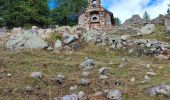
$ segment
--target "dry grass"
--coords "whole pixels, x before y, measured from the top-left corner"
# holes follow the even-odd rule
[[[130,56],[124,51],[110,51],[108,52],[104,49],[97,47],[92,46],[88,46],[80,51],[74,52],[72,53],[64,52],[57,54],[54,52],[50,52],[43,50],[33,50],[29,51],[25,50],[18,52],[13,52],[7,51],[1,47],[0,50],[0,100],[16,100],[47,100],[52,99],[55,97],[60,97],[64,95],[72,93],[69,89],[69,86],[76,85],[81,77],[82,69],[78,67],[80,63],[83,62],[85,57],[94,58],[97,62],[97,66],[92,70],[90,75],[88,78],[92,83],[88,86],[79,86],[75,93],[79,92],[81,90],[90,95],[96,92],[96,91],[100,91],[106,89],[112,89],[116,88],[121,90],[124,94],[123,95],[123,100],[169,100],[169,97],[160,96],[150,97],[146,94],[146,89],[152,86],[158,85],[163,83],[166,84],[170,84],[170,62],[166,61],[158,61],[150,57],[136,57]],[[110,67],[109,80],[107,80],[107,84],[103,84],[99,79],[97,70],[104,65]],[[151,68],[154,69],[157,74],[156,76],[152,76],[150,81],[145,84],[139,84],[144,78],[144,76],[148,70],[148,69],[143,66],[143,64],[151,64]],[[61,85],[55,85],[51,83],[50,78],[57,74],[64,74],[66,78],[65,83]],[[29,74],[35,71],[41,71],[46,76],[41,80],[34,79],[29,77]],[[34,93],[28,93],[23,90],[26,85],[34,86]],[[123,63],[122,59],[123,57],[127,58],[129,61],[127,65],[123,68],[118,68],[117,66],[122,63]],[[114,81],[118,80],[122,82],[122,85],[118,86],[114,86]],[[133,82],[129,82],[129,78],[135,77],[137,81]],[[12,77],[9,78],[5,76],[7,73],[11,73]],[[93,96],[91,100],[96,100]],[[40,88],[36,88],[38,85]],[[162,69],[159,68],[162,67]]]

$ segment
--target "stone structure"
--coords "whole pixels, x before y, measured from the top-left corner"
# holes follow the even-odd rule
[[[80,13],[79,19],[79,23],[78,23],[80,27],[83,27],[87,29],[97,29],[104,28],[108,27],[106,28],[110,28],[114,27],[115,24],[113,14],[101,6],[101,1],[99,0],[88,0],[88,6],[85,12],[81,14]]]

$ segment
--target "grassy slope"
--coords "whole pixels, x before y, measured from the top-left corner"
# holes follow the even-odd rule
[[[89,86],[81,87],[83,86],[78,86],[77,92],[81,90],[87,93],[87,94],[91,94],[104,89],[109,89],[116,88],[122,90],[124,94],[123,96],[123,100],[169,100],[170,97],[166,97],[162,96],[151,97],[147,96],[146,91],[147,88],[153,86],[158,85],[163,83],[170,84],[170,62],[164,61],[158,61],[150,57],[135,57],[129,56],[126,52],[122,51],[113,51],[107,52],[103,49],[95,48],[93,46],[89,46],[84,49],[80,51],[70,54],[63,52],[61,54],[57,54],[53,52],[44,51],[44,50],[23,51],[18,53],[6,51],[2,48],[0,50],[0,77],[4,77],[0,79],[0,100],[47,100],[50,98],[61,96],[71,93],[68,88],[73,85],[78,83],[78,81],[81,77],[82,70],[78,67],[81,62],[83,62],[85,57],[94,58],[97,62],[97,66],[93,70],[91,74],[88,78],[93,83]],[[97,70],[103,66],[108,66],[110,69],[108,84],[104,84],[98,79],[98,75]],[[142,65],[144,64],[151,64],[151,68],[154,69],[157,75],[152,77],[150,82],[145,84],[139,84],[144,78],[145,73],[149,70]],[[54,75],[63,73],[66,78],[64,85],[54,85],[50,82],[50,78]],[[29,77],[30,73],[35,71],[40,71],[44,73],[45,77],[41,80],[37,80]],[[40,86],[40,89],[35,89],[33,93],[26,93],[23,89],[26,85],[30,85],[34,87]],[[122,63],[123,63],[122,59],[123,57],[128,58],[130,62],[123,68],[118,68],[117,66]],[[124,83],[120,86],[113,86],[113,83],[118,79]],[[137,78],[135,82],[129,82],[129,77],[133,77]],[[3,76],[8,73],[12,74],[11,79]],[[66,58],[71,58],[71,60],[66,60]],[[162,69],[159,68],[162,67]]]
[[[94,58],[97,62],[97,66],[92,70],[90,76],[86,77],[91,80],[92,84],[89,86],[81,87],[83,86],[78,86],[78,88],[75,92],[77,93],[81,90],[88,94],[92,94],[100,90],[116,88],[122,90],[123,94],[123,100],[169,100],[170,97],[158,96],[153,97],[149,97],[146,92],[146,89],[152,86],[163,84],[170,84],[170,62],[166,61],[160,61],[156,60],[152,57],[145,56],[143,57],[136,57],[128,55],[125,51],[114,51],[106,52],[106,50],[96,47],[92,46],[88,46],[80,51],[69,54],[68,52],[64,52],[57,54],[54,52],[50,52],[42,50],[38,50],[26,51],[26,50],[19,52],[11,52],[4,49],[0,46],[0,100],[49,100],[55,97],[60,97],[64,95],[72,93],[69,89],[70,86],[77,84],[81,76],[82,69],[78,65],[83,62],[85,57]],[[162,41],[170,42],[170,39],[168,35],[164,34],[164,28],[158,25],[154,34],[147,35],[140,38],[149,39],[156,39]],[[107,66],[110,68],[109,79],[107,84],[103,84],[99,79],[97,70],[103,66]],[[151,68],[158,74],[156,76],[152,76],[150,82],[145,84],[139,84],[144,79],[144,75],[150,70],[142,65],[144,64],[151,64]],[[58,74],[64,74],[66,78],[64,85],[55,85],[51,83],[50,78]],[[45,77],[41,80],[37,80],[30,77],[30,73],[35,71],[40,71],[44,73]],[[34,89],[34,93],[26,93],[23,88],[28,85],[32,86]],[[129,61],[124,68],[118,68],[117,66],[126,61],[122,61],[123,56],[129,60]],[[116,80],[120,80],[123,84],[119,86],[115,86],[113,85]],[[130,77],[135,77],[137,81],[133,82],[129,82]],[[7,73],[11,73],[12,77],[9,78],[5,76]],[[36,86],[40,86],[40,89],[36,89]],[[96,100],[100,100],[97,97]],[[104,98],[99,98],[102,100]]]

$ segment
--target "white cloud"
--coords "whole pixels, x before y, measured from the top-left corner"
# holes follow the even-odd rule
[[[142,18],[144,12],[147,11],[150,15],[150,16],[152,19],[158,16],[160,15],[158,14],[165,14],[167,10],[168,7],[167,4],[170,3],[170,1],[168,0],[151,0],[155,3],[153,4],[152,2],[152,5],[148,6],[148,2],[149,4],[150,0],[110,0],[111,1],[108,3],[113,3],[109,6],[108,10],[112,12],[113,12],[115,17],[119,17],[122,21],[124,21],[129,18],[131,18],[131,16],[135,14],[139,14]],[[103,2],[106,1],[105,2],[109,1],[109,0],[105,0],[103,1],[101,2]]]

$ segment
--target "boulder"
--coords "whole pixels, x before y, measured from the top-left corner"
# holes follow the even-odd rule
[[[20,26],[19,28],[13,28],[11,32],[15,34],[20,34],[24,32],[24,28],[23,30]]]
[[[122,93],[121,92],[121,91],[113,89],[112,91],[111,89],[107,95],[107,100],[121,100]]]
[[[62,42],[59,40],[57,40],[54,45],[54,49],[61,50],[62,48]]]
[[[63,42],[66,44],[70,44],[76,41],[78,37],[77,35],[73,35],[66,33],[64,33],[63,36]]]
[[[151,96],[159,95],[163,95],[168,96],[170,93],[170,85],[158,85],[160,86],[156,86],[148,89],[148,94]]]
[[[26,49],[42,49],[48,46],[46,42],[40,37],[38,35],[35,31],[24,31],[23,33],[12,36],[10,38],[6,43],[6,47],[11,50]]]
[[[155,25],[153,24],[148,24],[144,26],[143,26],[140,31],[141,35],[148,34],[149,34],[153,33],[155,29]],[[139,35],[139,34],[138,33],[138,35]]]

